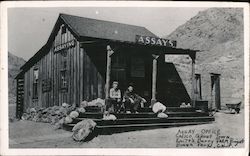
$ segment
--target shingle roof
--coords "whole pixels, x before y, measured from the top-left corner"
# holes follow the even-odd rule
[[[73,31],[81,37],[90,37],[104,39],[120,41],[124,42],[135,42],[136,35],[147,36],[157,37],[157,36],[144,27],[131,25],[101,20],[93,19],[65,14],[60,14],[60,17],[70,26]]]

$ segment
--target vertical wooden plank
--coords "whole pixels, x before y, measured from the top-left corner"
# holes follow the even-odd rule
[[[74,83],[74,97],[73,102],[75,105],[76,101],[77,95],[76,97],[77,91],[77,74],[76,76],[77,72],[76,74],[77,70],[76,72],[77,68],[76,66],[77,66],[76,62],[77,64],[76,59],[76,47],[74,47],[73,50],[73,62],[74,66],[73,64],[74,68],[74,71],[73,69],[74,75],[74,79],[73,77]]]
[[[69,87],[70,91],[70,103],[73,103],[74,101],[74,64],[73,60],[74,60],[73,58],[74,54],[73,56],[74,51],[72,47],[70,50],[70,89]],[[72,34],[70,34],[70,39],[74,38],[73,37]]]
[[[55,100],[57,105],[61,105],[61,103],[59,103],[59,87],[58,80],[60,76],[59,74],[58,63],[59,65],[58,59],[59,61],[58,57],[58,53],[56,53],[55,56],[56,61],[55,62],[55,80],[54,78],[55,86]],[[59,45],[58,35],[59,34],[57,34],[55,38],[55,46]],[[60,31],[59,29],[58,33],[60,32]]]
[[[54,55],[54,51],[53,53],[54,45],[54,40],[53,43],[52,42],[50,53],[51,51],[51,79],[50,77],[51,85],[51,97],[52,98],[51,101],[52,99],[51,103],[53,107],[55,105],[54,98],[54,87],[53,83],[54,75],[54,58],[55,60]]]
[[[52,63],[53,58],[52,60],[53,55],[52,57],[53,50],[52,52],[52,46],[49,51],[49,65],[50,63],[49,70],[49,80],[51,80],[52,76],[53,69],[51,68],[53,68]],[[50,94],[49,98],[50,96],[50,102],[49,100],[50,106],[53,106],[53,93],[51,89],[49,92]]]
[[[70,85],[70,80],[71,82],[70,77],[70,71],[71,73],[70,68],[70,54],[71,48],[67,50],[67,81],[68,85],[67,98],[67,103],[70,103],[70,92],[71,94]],[[69,42],[70,38],[70,32],[67,28],[67,39]]]
[[[88,102],[90,99],[90,84],[91,86],[90,81],[90,73],[89,75],[90,71],[90,62],[87,52],[86,55],[86,70],[85,68],[86,72],[86,98]]]
[[[44,58],[45,62],[45,75],[44,79],[47,79],[48,77],[48,56],[47,54]],[[46,103],[46,107],[49,107],[49,102],[48,97],[49,99],[48,95],[49,96],[48,94],[50,93],[46,92],[45,93],[46,98],[45,96]]]
[[[83,49],[79,47],[80,49],[79,48],[80,54],[80,70],[79,68],[80,72],[80,77],[79,81],[80,87],[80,102],[83,101]]]
[[[34,68],[32,66],[30,72],[29,70],[30,76],[30,84],[31,84],[29,88],[30,90],[30,96],[31,94],[30,98],[31,96],[30,101],[30,106],[33,107],[34,107],[33,104],[33,76],[34,78],[33,72]]]
[[[40,59],[38,62],[38,106],[41,107],[42,107],[42,101],[41,103],[42,93],[42,79],[43,81],[42,76],[41,68],[42,70],[41,61]]]
[[[83,100],[87,100],[86,97],[87,99],[86,95],[86,91],[87,93],[86,88],[86,75],[87,77],[86,72],[86,53],[85,49],[82,48],[83,52],[83,61],[82,65],[83,69],[83,77],[82,81],[83,85],[83,94],[82,92],[83,96]]]
[[[27,86],[28,83],[27,78],[27,72],[25,72],[24,77],[24,113],[26,111],[28,103],[27,100],[28,102],[28,98],[27,89],[28,89]]]
[[[42,72],[41,77],[42,81],[43,80],[45,76],[45,72],[44,74],[45,70],[45,67],[44,58],[45,57],[41,58],[41,74]],[[46,107],[45,97],[45,93],[43,92],[41,96],[42,106],[42,107]]]
[[[77,92],[75,93],[77,93],[76,97],[77,95],[76,101],[76,105],[79,106],[80,100],[80,87],[79,83],[80,77],[79,79],[80,75],[80,70],[79,72],[80,65],[79,60],[80,62],[80,52],[79,47],[79,43],[77,40],[76,49],[76,55],[77,53],[76,58],[76,73],[77,77],[76,81],[78,85],[77,86]]]

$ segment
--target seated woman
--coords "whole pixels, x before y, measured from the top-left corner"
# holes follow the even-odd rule
[[[134,85],[130,84],[124,94],[123,100],[125,107],[126,112],[129,113],[130,113],[130,111],[133,113],[139,113],[137,112],[139,105],[144,105],[142,104],[146,102],[146,100],[134,92],[133,86]]]
[[[114,81],[112,85],[112,88],[110,89],[109,96],[109,104],[108,108],[109,112],[116,112],[118,111],[121,104],[121,92],[119,88],[118,87],[118,82],[116,81]]]

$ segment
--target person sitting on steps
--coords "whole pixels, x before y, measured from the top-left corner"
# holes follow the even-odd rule
[[[112,85],[112,88],[110,89],[109,96],[109,104],[108,108],[109,112],[118,112],[121,104],[121,92],[119,88],[118,89],[118,84],[120,84],[116,81],[114,81]]]
[[[141,104],[142,106],[146,101],[146,100],[134,92],[133,84],[131,83],[130,83],[127,90],[125,92],[123,98],[124,106],[125,104],[125,109],[127,113],[138,113],[137,110],[138,112],[138,108]]]

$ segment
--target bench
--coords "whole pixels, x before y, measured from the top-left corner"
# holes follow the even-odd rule
[[[230,103],[226,104],[227,108],[229,109],[231,113],[235,113],[232,111],[235,111],[238,115],[240,111],[240,108],[241,102],[237,103],[234,104]]]

